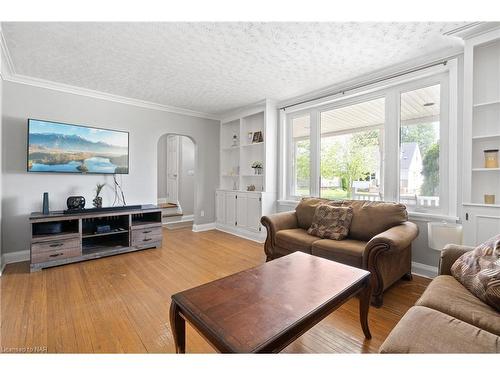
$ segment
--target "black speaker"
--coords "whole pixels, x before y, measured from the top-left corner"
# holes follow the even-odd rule
[[[48,215],[49,213],[49,199],[48,192],[44,192],[43,197],[42,213],[45,215]]]
[[[86,201],[84,197],[82,196],[71,196],[67,198],[67,204],[68,210],[84,209]]]

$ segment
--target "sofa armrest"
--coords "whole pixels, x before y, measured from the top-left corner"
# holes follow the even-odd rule
[[[441,252],[440,260],[439,265],[439,275],[451,275],[451,268],[454,263],[459,257],[465,253],[474,249],[474,247],[452,244],[447,244]]]
[[[366,255],[374,249],[377,248],[381,248],[380,244],[387,249],[399,250],[407,248],[417,236],[419,232],[417,225],[411,222],[407,221],[399,225],[393,227],[373,237],[366,245],[365,250]]]
[[[274,255],[275,239],[276,233],[281,230],[298,228],[298,223],[297,216],[294,210],[288,212],[284,212],[262,217],[261,220],[262,225],[266,228],[267,232],[266,240],[264,245],[264,249],[268,260],[274,259]]]
[[[278,213],[267,216],[263,216],[261,219],[261,223],[268,229],[275,233],[281,230],[298,228],[298,222],[297,217],[295,211],[289,211],[287,212]]]
[[[399,225],[393,227],[373,237],[366,245],[362,256],[363,268],[371,272],[372,276],[371,279],[373,298],[373,303],[379,307],[382,303],[382,295],[384,290],[391,285],[398,279],[411,272],[411,243],[417,236],[419,231],[417,225],[411,222],[407,221]]]

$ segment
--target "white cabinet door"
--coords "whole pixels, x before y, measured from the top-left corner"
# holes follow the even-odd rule
[[[225,193],[222,191],[216,191],[216,222],[219,223],[224,224],[225,222]]]
[[[470,246],[476,246],[479,244],[500,233],[500,216],[495,208],[483,207],[464,207],[465,213],[465,220],[463,220],[464,236],[464,244]]]
[[[261,200],[260,196],[254,195],[249,195],[247,199],[247,208],[246,212],[247,220],[247,225],[248,229],[253,229],[251,230],[259,231],[261,226],[260,222],[261,216]]]
[[[244,194],[238,194],[236,202],[237,206],[237,211],[236,209],[237,215],[236,214],[237,221],[237,226],[243,228],[247,227],[247,203],[248,197]]]
[[[236,225],[236,203],[237,199],[236,198],[237,194],[232,192],[226,192],[225,195],[225,221],[226,225],[232,225],[232,226]]]

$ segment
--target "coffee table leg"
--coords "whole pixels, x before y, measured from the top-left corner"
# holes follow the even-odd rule
[[[170,308],[170,323],[173,335],[175,346],[176,353],[185,353],[185,339],[186,335],[185,328],[185,321],[181,315],[178,307],[176,303],[172,300]]]
[[[367,285],[363,288],[359,294],[359,299],[360,321],[366,339],[371,339],[372,337],[369,329],[368,320],[368,313],[370,304],[371,296],[371,283],[367,281]]]

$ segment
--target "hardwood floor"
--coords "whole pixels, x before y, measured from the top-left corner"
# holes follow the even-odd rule
[[[263,245],[218,231],[194,233],[189,229],[183,228],[174,230],[164,230],[164,248],[141,251],[53,268],[30,274],[28,262],[8,265],[0,279],[1,322],[0,351],[46,351],[50,353],[170,353],[175,351],[168,317],[171,294],[260,264],[265,261]],[[385,294],[383,308],[370,308],[369,319],[373,340],[365,340],[359,322],[357,300],[349,301],[285,349],[289,353],[356,353],[375,352],[398,321],[420,296],[430,280],[415,276],[413,281],[400,281]],[[187,353],[209,353],[214,351],[196,331],[187,327]]]

